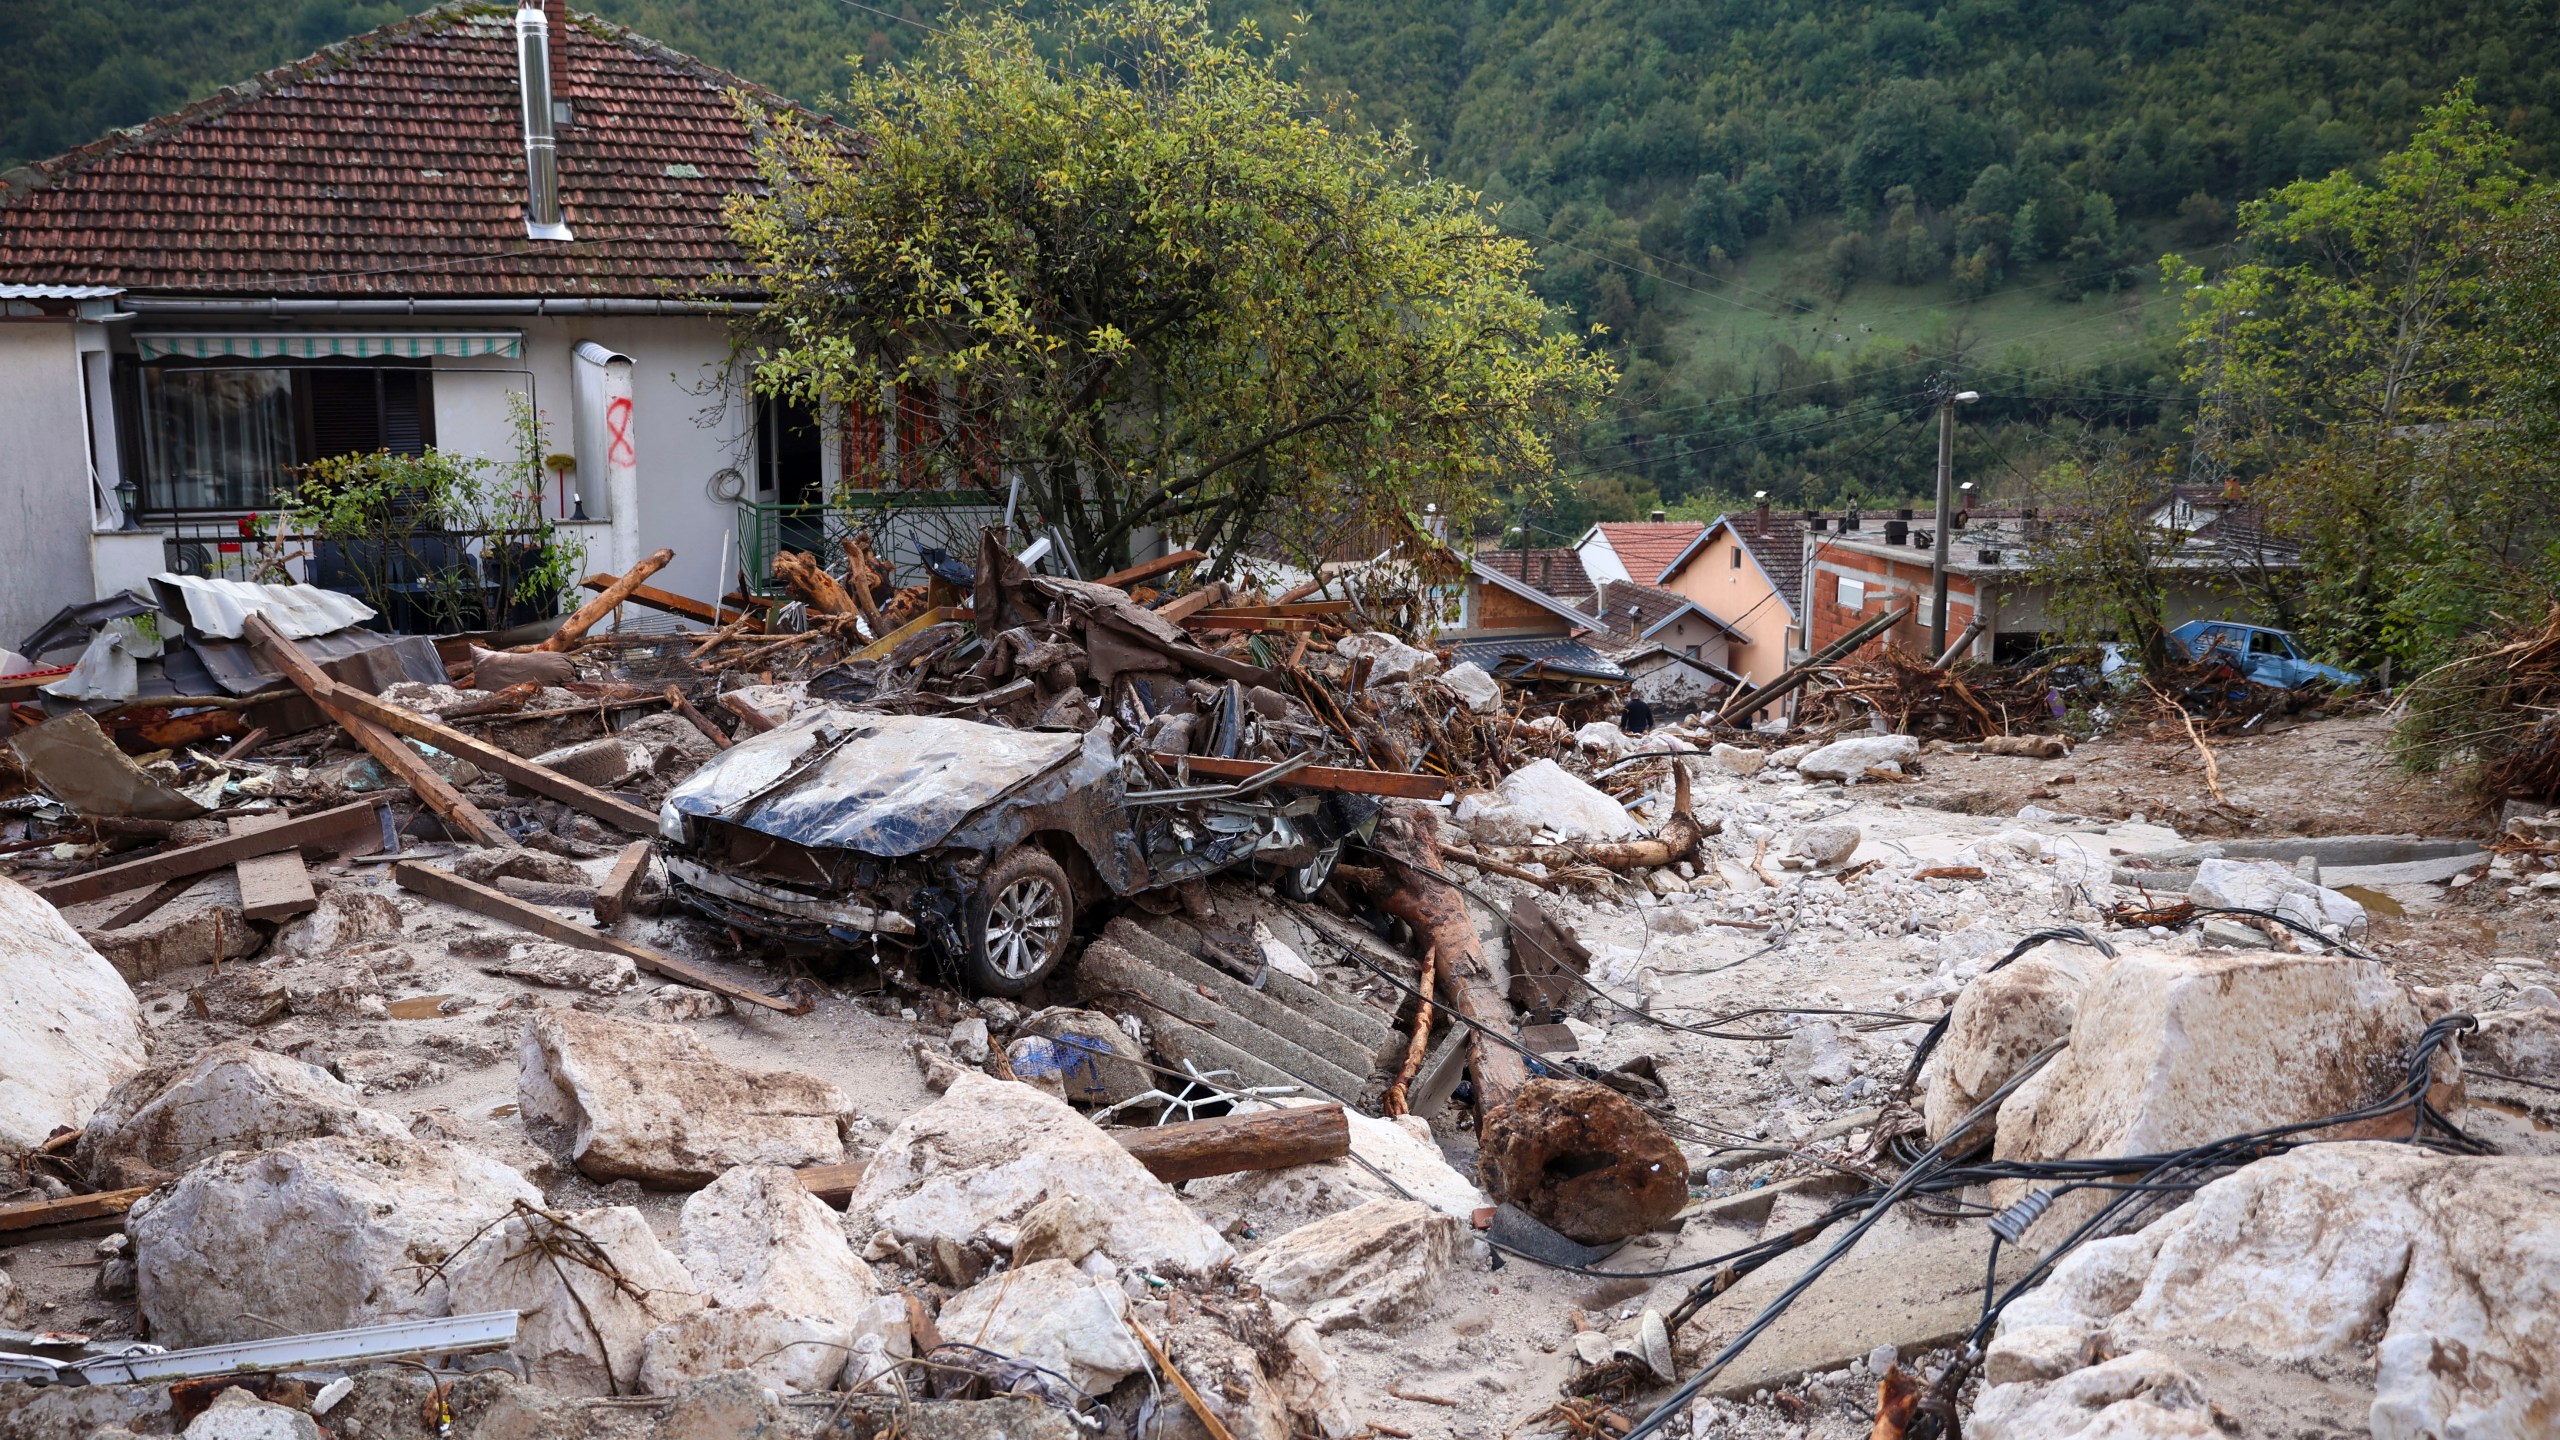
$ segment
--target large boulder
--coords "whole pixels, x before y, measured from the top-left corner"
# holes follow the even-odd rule
[[[1866,736],[1836,741],[1808,752],[1796,760],[1794,766],[1802,775],[1812,778],[1855,780],[1865,778],[1871,768],[1888,768],[1898,772],[1920,756],[1920,743],[1914,736],[1898,735]]]
[[[1489,713],[1500,708],[1503,693],[1500,685],[1481,665],[1468,661],[1449,668],[1438,678],[1474,713]]]
[[[231,1151],[192,1169],[172,1187],[137,1202],[126,1222],[134,1250],[139,1307],[156,1341],[177,1348],[285,1334],[323,1331],[450,1314],[447,1282],[435,1267],[520,1203],[539,1206],[542,1196],[519,1172],[457,1144],[365,1135],[320,1137],[257,1152]]]
[[[1298,1440],[1312,1436],[1343,1440],[1363,1430],[1345,1400],[1337,1367],[1312,1323],[1270,1298],[1218,1297],[1185,1305],[1179,1318],[1169,1317],[1154,1337],[1233,1440]],[[1149,1440],[1212,1440],[1206,1426],[1184,1405],[1157,1410]]]
[[[2087,1244],[2062,1259],[2047,1282],[2004,1311],[1988,1360],[1992,1373],[2024,1376],[1984,1392],[1984,1411],[2024,1412],[2047,1390],[2083,1372],[2038,1357],[2134,1349],[2209,1350],[2246,1365],[2373,1378],[2370,1430],[2377,1440],[2542,1435],[2560,1406],[2560,1376],[2546,1362],[2560,1341],[2560,1158],[2448,1157],[2398,1143],[2312,1144],[2243,1168],[2199,1190],[2191,1201],[2136,1234]],[[2050,1432],[2003,1427],[1994,1439]]]
[[[852,1324],[793,1313],[768,1303],[698,1309],[649,1331],[643,1341],[638,1372],[639,1387],[644,1393],[665,1394],[727,1370],[743,1371],[782,1394],[804,1394],[836,1389],[860,1338]],[[900,1320],[904,1320],[904,1302],[899,1300]]]
[[[1550,831],[1568,840],[1607,840],[1628,838],[1641,834],[1641,828],[1612,797],[1570,773],[1551,759],[1541,759],[1512,772],[1497,785],[1498,804],[1466,822],[1470,828],[1490,830],[1479,837],[1494,843],[1523,843],[1539,830]]]
[[[160,1184],[225,1151],[266,1149],[321,1135],[404,1137],[409,1130],[396,1116],[364,1106],[361,1092],[314,1064],[243,1045],[228,1044],[203,1052],[190,1061],[150,1067],[126,1079],[107,1096],[82,1133],[77,1153],[82,1172],[103,1189]]]
[[[2209,858],[2201,861],[2187,897],[2198,906],[2251,910],[2277,914],[2313,928],[2347,929],[2362,924],[2366,917],[2362,905],[2353,898],[2310,881],[2289,868],[2273,861]]]
[[[1015,1268],[983,1281],[946,1302],[935,1323],[943,1336],[1058,1372],[1086,1393],[1099,1393],[1146,1366],[1146,1356],[1126,1323],[1128,1299],[1118,1284],[1099,1280],[1064,1260],[1051,1259]]]
[[[1233,1248],[1128,1152],[1063,1101],[1029,1085],[963,1071],[938,1101],[910,1115],[881,1143],[849,1200],[848,1223],[859,1241],[917,1244],[986,1242],[1010,1250],[1022,1218],[1035,1205],[1052,1195],[1080,1194],[1110,1217],[1103,1251],[1113,1262],[1155,1271],[1208,1275],[1233,1260]]]
[[[0,1148],[29,1148],[44,1142],[57,1128],[80,1128],[113,1088],[144,1065],[146,1051],[141,1010],[126,980],[49,903],[15,881],[0,876],[0,1057]]]
[[[277,935],[276,948],[287,955],[330,958],[343,956],[353,945],[396,938],[403,933],[404,919],[398,904],[391,896],[361,886],[338,884],[324,890],[315,909],[290,921]]]
[[[1262,1171],[1249,1171],[1188,1182],[1183,1193],[1192,1206],[1230,1236],[1251,1232],[1267,1237],[1291,1232],[1313,1221],[1398,1194],[1419,1201],[1441,1213],[1467,1223],[1491,1202],[1473,1181],[1447,1163],[1421,1117],[1409,1115],[1392,1120],[1346,1111],[1352,1152],[1345,1158]]]
[[[454,1313],[520,1312],[518,1335],[510,1350],[531,1382],[559,1393],[576,1396],[619,1395],[638,1389],[644,1342],[654,1329],[704,1307],[685,1268],[661,1246],[639,1209],[617,1205],[557,1215],[526,1208],[489,1229],[444,1266]]]
[[[1468,1232],[1465,1223],[1414,1200],[1382,1199],[1312,1222],[1270,1242],[1244,1262],[1242,1273],[1269,1296],[1302,1311],[1321,1333],[1358,1324],[1368,1328],[1427,1308],[1443,1283]]]
[[[706,1184],[727,1167],[743,1164],[796,1166],[843,1161],[842,1121],[851,1104],[834,1085],[798,1072],[739,1068],[716,1058],[698,1038],[676,1026],[603,1017],[572,1010],[546,1010],[526,1024],[519,1041],[519,1105],[527,1120],[574,1127],[573,1160],[580,1172],[600,1180],[631,1178],[651,1187],[688,1188]]]
[[[879,1293],[878,1281],[847,1240],[839,1217],[789,1170],[780,1166],[746,1165],[731,1169],[686,1201],[680,1214],[679,1233],[684,1265],[705,1297],[724,1307],[769,1302],[787,1311],[851,1323]]]
[[[2002,1160],[2055,1160],[2166,1153],[2218,1138],[2355,1111],[2392,1090],[2427,1022],[2415,998],[2379,962],[2257,952],[2128,952],[2099,972],[2079,999],[2067,1050],[2010,1096],[1998,1112],[1995,1156]],[[2091,1212],[2102,1198],[2086,1191],[2067,1197],[2041,1224],[2058,1234]],[[2406,1135],[2410,1121],[2400,1115],[2323,1136]],[[2010,1204],[2032,1187],[2028,1181],[1995,1182],[1993,1203]]]
[[[1966,1433],[1976,1440],[2219,1440],[2224,1433],[2215,1423],[2213,1409],[2200,1382],[2169,1357],[2146,1350],[2119,1356],[2041,1386],[2005,1385],[1988,1388],[1967,1422]]]
[[[2000,1089],[2030,1060],[2071,1033],[2081,995],[2101,961],[2094,951],[2055,943],[2032,951],[2006,966],[1973,979],[1957,996],[1946,1030],[1928,1063],[1921,1113],[1932,1143],[1944,1139],[1963,1118]],[[1979,1133],[1987,1133],[1992,1121],[1984,1120]]]
[[[1365,658],[1372,662],[1366,680],[1369,685],[1389,685],[1440,674],[1441,662],[1432,653],[1406,644],[1392,635],[1382,632],[1369,632],[1345,637],[1334,644],[1335,653],[1347,662]]]
[[[1688,1165],[1681,1149],[1648,1115],[1621,1093],[1589,1081],[1540,1078],[1526,1083],[1510,1105],[1495,1112],[1484,1125],[1478,1166],[1487,1191],[1584,1244],[1608,1244],[1666,1226],[1688,1202]]]

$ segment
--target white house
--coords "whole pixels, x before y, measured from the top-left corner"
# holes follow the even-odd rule
[[[828,548],[823,500],[947,517],[960,538],[982,512],[900,489],[898,454],[936,414],[872,417],[853,425],[748,394],[730,323],[757,298],[721,221],[724,198],[757,184],[747,106],[782,110],[789,102],[609,23],[533,0],[517,11],[457,4],[394,23],[69,154],[0,175],[0,506],[0,641],[10,643],[64,604],[126,589],[158,570],[241,574],[244,526],[312,459],[378,449],[512,455],[514,400],[546,422],[545,450],[576,462],[544,477],[542,505],[584,543],[589,568],[618,570],[660,546],[678,553],[658,585],[708,600],[761,573],[777,544]]]

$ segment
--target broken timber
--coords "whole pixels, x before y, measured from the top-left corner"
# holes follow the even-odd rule
[[[1122,588],[1169,573],[1184,566],[1205,560],[1209,557],[1203,552],[1187,549],[1173,552],[1153,560],[1142,562],[1098,578],[1095,583]]]
[[[271,922],[317,909],[318,900],[308,871],[298,851],[286,850],[241,860],[234,867],[246,919]],[[250,835],[289,821],[282,814],[231,816],[226,825],[233,836]]]
[[[747,633],[762,633],[762,621],[751,616],[741,617],[735,613],[737,607],[718,607],[686,596],[640,584],[632,589],[625,598],[627,602],[710,625],[740,623]],[[599,574],[586,577],[579,583],[583,589],[599,592],[608,591],[616,582],[616,577],[610,574]]]
[[[295,684],[434,805],[436,801],[403,767],[414,767],[485,824],[488,832],[478,843],[504,847],[513,840],[441,779],[408,747],[382,734],[384,747],[401,757],[397,762],[364,736],[389,731],[422,741],[532,791],[560,801],[584,813],[639,835],[655,834],[657,818],[646,810],[569,778],[488,742],[329,678],[274,631],[261,616],[252,615],[246,623]]]
[[[380,799],[367,799],[284,822],[262,831],[219,839],[35,886],[36,893],[60,909],[130,890],[159,885],[236,865],[240,860],[308,846],[334,850],[341,842],[380,837]]]
[[[520,652],[563,652],[569,649],[595,625],[608,616],[649,578],[673,560],[674,550],[662,548],[641,560],[592,599],[581,605],[551,636],[536,644],[515,648]]]
[[[1476,1082],[1478,1123],[1509,1105],[1530,1076],[1517,1042],[1515,1020],[1501,981],[1495,974],[1460,892],[1437,876],[1441,869],[1433,817],[1392,806],[1381,828],[1380,851],[1398,882],[1375,898],[1388,913],[1407,922],[1419,944],[1435,950],[1440,985],[1450,1007],[1471,1031],[1472,1063]]]
[[[355,712],[342,697],[363,693],[338,684],[271,625],[262,614],[247,615],[242,633],[278,669],[397,778],[408,785],[447,825],[475,844],[504,847],[513,842],[506,832],[441,776],[424,759],[395,736]]]
[[[1335,1104],[1290,1107],[1159,1126],[1106,1132],[1159,1179],[1169,1183],[1249,1171],[1264,1171],[1340,1158],[1350,1153],[1350,1131],[1343,1107]]]
[[[649,841],[635,841],[624,848],[603,882],[597,887],[593,899],[592,909],[598,922],[605,925],[615,924],[629,913],[641,882],[645,876],[652,847]]]
[[[0,1205],[0,1246],[47,1237],[30,1232],[121,1216],[154,1187],[144,1186],[16,1204]]]
[[[1448,794],[1448,782],[1436,776],[1370,770],[1309,766],[1291,772],[1280,783],[1288,787],[1436,802]],[[1170,770],[1186,765],[1193,776],[1224,780],[1252,780],[1273,766],[1259,761],[1160,753],[1154,758]]]
[[[641,969],[692,986],[789,1015],[807,1014],[814,1001],[781,1001],[650,949],[579,925],[547,910],[437,868],[410,861],[395,863],[394,878],[402,888],[503,921],[566,944],[621,955]]]

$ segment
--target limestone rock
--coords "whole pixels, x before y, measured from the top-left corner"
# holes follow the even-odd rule
[[[725,1371],[744,1371],[784,1395],[834,1389],[854,1345],[853,1327],[847,1323],[791,1313],[772,1304],[698,1309],[650,1330],[643,1339],[636,1379],[642,1393],[664,1394]]]
[[[1922,1109],[1929,1140],[1938,1141],[2045,1048],[2070,1035],[2080,997],[2100,961],[2094,951],[2055,942],[2032,951],[2006,966],[1973,979],[1956,997],[1946,1032],[1929,1060]]]
[[[1027,1211],[1019,1224],[1012,1257],[1017,1266],[1056,1258],[1074,1265],[1102,1247],[1109,1234],[1108,1217],[1092,1202],[1077,1194],[1063,1194],[1047,1200]]]
[[[532,1383],[569,1396],[631,1394],[638,1384],[644,1341],[654,1329],[704,1306],[686,1269],[660,1245],[639,1209],[615,1205],[563,1214],[519,1213],[488,1230],[444,1267],[455,1314],[514,1309],[522,1315],[512,1353]]]
[[[1146,1053],[1115,1021],[1095,1011],[1053,1006],[1026,1019],[1006,1048],[1007,1060],[1017,1078],[1055,1091],[1071,1102],[1104,1105],[1121,1102],[1154,1087],[1154,1075],[1143,1063]]]
[[[1371,632],[1346,637],[1334,643],[1334,652],[1348,662],[1367,657],[1372,661],[1367,680],[1371,686],[1391,685],[1439,674],[1442,666],[1434,654],[1411,646],[1384,632]]]
[[[235,1386],[224,1389],[183,1431],[184,1440],[319,1440],[320,1432],[312,1418],[302,1411],[261,1400],[246,1390]]]
[[[1575,743],[1581,748],[1598,756],[1614,759],[1626,754],[1635,747],[1636,741],[1614,722],[1599,720],[1585,723],[1575,731]]]
[[[744,1069],[719,1060],[694,1035],[672,1026],[608,1018],[571,1010],[546,1010],[527,1023],[519,1042],[519,1104],[526,1119],[575,1127],[573,1157],[581,1173],[597,1179],[631,1178],[652,1186],[679,1188],[705,1185],[723,1170],[738,1164],[800,1165],[841,1162],[845,1153],[839,1120],[851,1106],[834,1085],[797,1072]]]
[[[1110,1218],[1104,1250],[1115,1263],[1159,1271],[1207,1275],[1233,1259],[1233,1249],[1179,1198],[1102,1131],[1064,1102],[1029,1085],[962,1071],[941,1099],[908,1116],[878,1148],[849,1202],[847,1216],[858,1242],[881,1236],[908,1243],[987,1241],[1009,1250],[1025,1212],[1048,1196],[1075,1193],[1094,1201]]]
[[[582,867],[563,857],[528,848],[481,848],[456,857],[449,867],[458,877],[488,886],[500,878],[512,878],[570,886],[591,886],[594,882]]]
[[[1511,811],[1517,824],[1553,832],[1569,840],[1631,838],[1642,831],[1616,800],[1547,759],[1540,759],[1513,772],[1502,780],[1496,789],[1503,808]]]
[[[1464,1223],[1417,1201],[1383,1198],[1296,1229],[1264,1246],[1244,1263],[1243,1274],[1273,1298],[1300,1310],[1320,1333],[1351,1326],[1373,1326],[1411,1314],[1431,1303],[1467,1235]]]
[[[0,1087],[0,1148],[30,1148],[43,1142],[59,1127],[80,1127],[115,1085],[141,1068],[147,1055],[140,1007],[124,978],[51,905],[15,881],[0,876],[0,978]]]
[[[1479,1163],[1486,1190],[1572,1238],[1587,1244],[1606,1244],[1664,1226],[1687,1204],[1688,1166],[1679,1146],[1623,1094],[1592,1082],[1543,1078],[1529,1080],[1512,1103],[1485,1121]]]
[[[652,747],[621,735],[610,735],[551,750],[533,757],[532,761],[580,783],[599,789],[613,789],[653,774],[658,754]]]
[[[1724,742],[1716,742],[1707,752],[1710,759],[1728,773],[1738,776],[1757,775],[1770,762],[1767,752],[1753,748],[1737,746]]]
[[[1803,775],[1813,778],[1854,780],[1864,778],[1870,767],[1900,768],[1919,758],[1919,740],[1909,735],[1883,735],[1838,740],[1800,756],[1794,766]]]
[[[395,939],[403,933],[403,915],[393,897],[356,885],[333,885],[320,894],[318,907],[287,924],[277,935],[276,947],[287,954],[309,957],[342,956],[350,946],[365,942]]]
[[[2074,1373],[2048,1385],[2011,1384],[1986,1388],[1967,1422],[1966,1433],[1978,1440],[2220,1440],[2209,1402],[2197,1381],[2168,1357],[2149,1351],[2138,1351]]]
[[[1491,712],[1501,706],[1502,688],[1483,667],[1471,661],[1452,666],[1438,677],[1471,711],[1479,714]]]
[[[2498,1073],[2547,1084],[2560,1083],[2560,1010],[2537,1006],[2482,1015],[2478,1031],[2460,1040],[2467,1061]]]
[[[2265,911],[2282,915],[2315,929],[2327,926],[2349,928],[2361,925],[2366,918],[2362,905],[2350,897],[2307,880],[2292,869],[2271,861],[2210,858],[2201,861],[2187,895],[2196,905]]]
[[[1124,1322],[1129,1301],[1116,1284],[1101,1283],[1064,1260],[1046,1260],[1002,1272],[953,1297],[942,1307],[935,1326],[944,1335],[1059,1372],[1088,1393],[1100,1393],[1148,1364],[1145,1353]]]
[[[1795,833],[1789,842],[1792,852],[1809,860],[1818,867],[1829,868],[1845,865],[1855,853],[1863,838],[1859,827],[1851,823],[1835,821],[1815,824]]]
[[[1777,748],[1766,756],[1766,768],[1773,770],[1795,769],[1801,760],[1821,748],[1807,743]]]
[[[199,1165],[171,1187],[137,1203],[126,1222],[135,1250],[139,1307],[159,1344],[188,1347],[287,1333],[332,1330],[449,1313],[446,1282],[425,1273],[520,1201],[539,1205],[542,1196],[516,1171],[455,1144],[370,1135],[317,1137],[258,1152],[230,1152]]]
[[[150,1067],[126,1079],[107,1096],[82,1133],[76,1156],[82,1171],[101,1189],[160,1184],[225,1151],[266,1149],[318,1136],[399,1136],[408,1132],[395,1116],[364,1106],[361,1092],[315,1065],[237,1043],[202,1052],[190,1061]]]
[[[133,983],[153,979],[171,972],[256,955],[267,943],[266,931],[246,918],[236,882],[228,873],[208,877],[142,919],[118,929],[82,932],[85,939],[121,975]]]
[[[1235,1440],[1292,1440],[1310,1435],[1342,1440],[1362,1430],[1341,1394],[1338,1369],[1311,1323],[1268,1298],[1219,1302],[1216,1312],[1203,1305],[1187,1305],[1182,1320],[1165,1324],[1155,1337]],[[1182,1405],[1158,1410],[1150,1440],[1209,1440],[1208,1430]]]
[[[2355,1110],[2393,1088],[2426,1021],[2414,997],[2378,962],[2256,952],[2151,953],[2128,952],[2098,974],[2081,994],[2067,1050],[2000,1107],[1995,1148],[1996,1158],[2044,1160],[2165,1153],[2212,1139]],[[2095,1208],[2095,1192],[2078,1192],[2039,1222],[2044,1233],[2059,1233]],[[2012,1204],[2028,1186],[2003,1180],[1992,1187],[1994,1204]],[[2406,1135],[2408,1119],[2396,1115],[2364,1133]]]
[[[726,997],[689,986],[670,984],[657,987],[641,1001],[640,1017],[660,1024],[714,1018],[732,1013],[734,1007]]]
[[[626,956],[553,942],[534,942],[501,965],[486,967],[487,972],[537,985],[580,990],[599,995],[617,995],[636,989],[641,980],[636,965]]]
[[[768,1303],[787,1313],[849,1323],[879,1294],[877,1280],[846,1239],[839,1217],[805,1187],[791,1170],[775,1165],[739,1165],[687,1199],[681,1213],[679,1235],[684,1264],[700,1293],[723,1308]]]

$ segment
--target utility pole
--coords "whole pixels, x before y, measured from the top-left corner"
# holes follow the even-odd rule
[[[1952,451],[1955,406],[1978,400],[1978,392],[1965,391],[1948,394],[1941,403],[1937,461],[1932,573],[1931,655],[1944,655],[1948,644],[1948,566],[1953,499]]]

